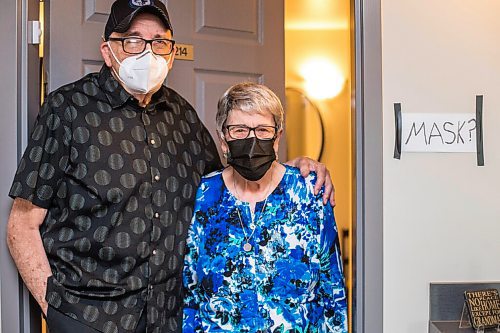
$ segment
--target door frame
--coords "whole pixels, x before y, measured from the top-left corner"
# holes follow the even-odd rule
[[[383,332],[383,172],[382,61],[381,36],[381,0],[351,0],[352,69],[352,90],[355,98],[353,109],[354,175],[353,183],[355,208],[353,228],[353,246],[355,250],[353,256],[353,306],[353,331],[357,333]],[[0,90],[0,98],[5,106],[12,107],[6,109],[8,119],[15,119],[14,126],[7,121],[2,129],[2,170],[11,175],[26,144],[28,133],[28,81],[32,85],[28,68],[27,22],[28,18],[28,3],[34,0],[17,0],[4,4],[0,13],[0,25],[4,34],[0,33],[0,41],[6,45],[12,45],[11,49],[6,50],[6,57],[0,67],[6,82],[14,83],[11,89]],[[34,318],[36,311],[6,249],[5,228],[11,202],[6,195],[10,186],[10,179],[0,183],[1,198],[0,213],[4,221],[0,230],[0,327],[0,333],[5,332],[36,333],[40,332],[40,326],[35,324],[39,318]]]
[[[383,139],[382,84],[381,0],[351,0],[351,10],[352,60],[353,71],[352,90],[354,95],[353,126],[355,152],[354,156],[355,176],[353,181],[355,209],[352,234],[357,236],[353,239],[353,268],[353,332],[360,333],[383,332]]]
[[[0,136],[1,140],[2,172],[5,177],[0,180],[0,191],[1,195],[0,210],[0,215],[3,222],[0,229],[0,332],[37,333],[41,331],[41,317],[38,305],[22,282],[7,248],[6,239],[6,227],[12,201],[7,195],[11,184],[12,178],[22,153],[27,143],[29,133],[28,124],[29,114],[38,113],[40,97],[38,90],[39,83],[38,52],[38,45],[28,45],[28,21],[38,21],[39,0],[16,0],[3,3],[0,13],[0,40],[5,47],[3,60],[0,64],[0,72],[4,74],[0,89],[0,98],[4,107],[3,120],[1,124]]]
[[[0,65],[0,69],[4,75],[3,80],[12,83],[8,87],[0,82],[0,98],[4,103],[4,119],[0,133],[2,144],[0,150],[4,158],[2,162],[2,171],[11,174],[15,173],[18,156],[17,144],[18,140],[17,128],[19,127],[18,120],[19,111],[17,95],[19,91],[16,77],[19,71],[16,59],[21,38],[18,32],[20,22],[22,22],[18,8],[20,1],[9,1],[4,3],[0,12],[0,42],[6,46],[3,61]],[[11,205],[6,195],[9,189],[8,182],[0,179],[0,190],[2,194],[2,201],[0,205],[0,214],[2,221],[0,231],[0,306],[0,332],[20,332],[19,310],[20,306],[18,280],[18,275],[7,250],[5,238],[6,232],[6,223]],[[9,123],[9,127],[4,126]],[[10,320],[3,319],[8,317]]]

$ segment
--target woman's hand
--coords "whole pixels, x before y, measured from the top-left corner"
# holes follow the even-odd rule
[[[331,177],[329,172],[324,164],[306,157],[298,157],[290,161],[286,162],[286,164],[299,168],[302,176],[307,177],[311,171],[315,171],[317,175],[317,180],[314,188],[314,192],[316,195],[324,184],[323,204],[326,204],[329,200],[333,208],[335,205],[335,191]]]

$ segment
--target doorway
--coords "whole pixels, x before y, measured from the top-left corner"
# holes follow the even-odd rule
[[[351,64],[352,60],[350,18],[350,0],[324,0],[320,1],[302,0],[285,0],[285,56],[286,120],[288,159],[305,155],[324,163],[330,171],[335,184],[336,198],[335,216],[340,240],[348,298],[349,318],[349,326],[352,327],[352,261],[353,185],[352,181],[354,168],[352,154],[354,147],[351,118]]]
[[[381,2],[358,0],[285,0],[285,42],[286,84],[304,94],[306,103],[312,102],[314,107],[303,108],[318,113],[323,123],[323,153],[320,159],[332,171],[335,185],[337,206],[335,212],[338,226],[343,238],[344,267],[349,291],[349,323],[351,332],[383,332],[383,203],[382,190],[383,184],[382,159],[383,155],[382,96],[382,79]],[[317,133],[318,125],[299,139],[303,142],[318,141]],[[308,126],[306,119],[319,117],[304,117],[300,127]],[[312,79],[317,82],[318,86],[308,83]],[[313,58],[312,64],[307,62],[307,58]],[[319,152],[313,146],[312,153]],[[319,80],[314,79],[315,75],[319,75]]]

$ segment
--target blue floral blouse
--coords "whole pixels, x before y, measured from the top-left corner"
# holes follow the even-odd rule
[[[222,171],[215,172],[203,178],[197,193],[194,216],[188,234],[184,273],[185,302],[183,332],[347,332],[347,313],[346,298],[337,231],[332,208],[329,204],[323,206],[321,194],[314,195],[315,174],[304,179],[296,168],[286,166],[286,171],[280,183],[264,202],[257,202],[253,216],[248,203],[240,201],[227,190],[222,178]],[[243,250],[247,238],[252,247],[250,251]],[[246,236],[242,229],[242,224],[245,228]],[[252,223],[255,229],[252,234]]]

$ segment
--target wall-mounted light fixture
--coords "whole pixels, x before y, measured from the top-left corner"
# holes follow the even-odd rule
[[[305,84],[304,88],[309,96],[314,99],[326,99],[335,97],[343,90],[346,80],[344,75],[340,69],[337,66],[327,59],[321,58],[310,59],[301,66],[300,71],[301,76],[305,79]]]

